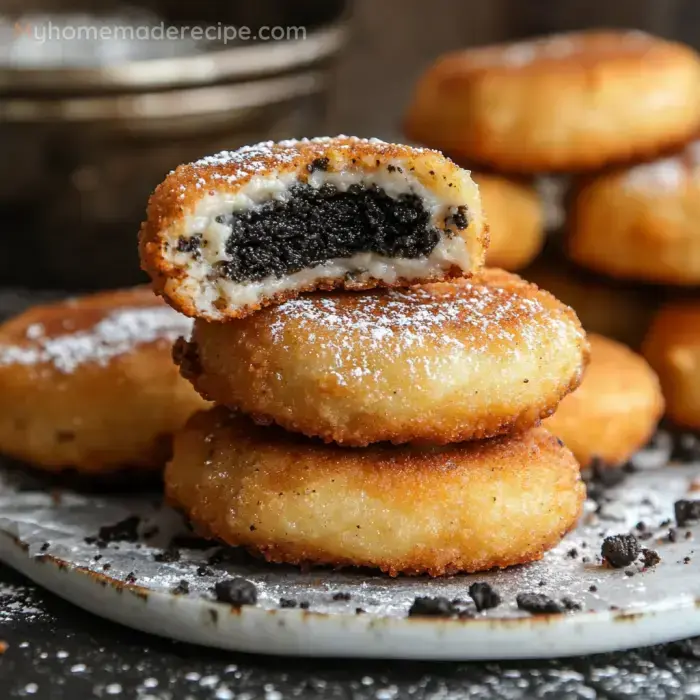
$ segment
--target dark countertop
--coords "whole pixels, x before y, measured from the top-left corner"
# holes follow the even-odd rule
[[[9,645],[0,658],[0,697],[80,700],[84,698],[138,698],[142,700],[282,700],[286,698],[336,698],[386,700],[405,698],[444,700],[458,698],[585,698],[675,698],[700,696],[700,639],[628,652],[542,662],[463,663],[433,663],[323,660],[265,657],[228,653],[159,639],[99,619],[38,588],[8,568],[0,564],[0,639]]]

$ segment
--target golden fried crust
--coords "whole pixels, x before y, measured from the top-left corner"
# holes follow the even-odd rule
[[[568,254],[578,264],[616,278],[679,285],[700,285],[700,235],[697,224],[700,219],[700,141],[695,141],[682,150],[657,161],[607,173],[580,183],[575,193],[569,227]]]
[[[564,303],[573,308],[587,332],[602,335],[619,341],[635,349],[639,348],[659,301],[659,294],[657,290],[601,279],[585,272],[562,259],[543,257],[521,273],[524,277],[550,292]]]
[[[590,334],[588,338],[591,346],[590,362],[580,387],[562,401],[554,415],[545,422],[547,429],[561,438],[584,468],[595,458],[600,458],[606,466],[622,465],[639,449],[649,441],[664,410],[664,402],[658,378],[644,359],[621,344],[598,335]]]
[[[643,345],[643,354],[659,375],[666,403],[667,415],[679,426],[700,431],[700,301],[675,302],[662,308],[654,320]]]
[[[175,438],[174,455],[165,472],[167,499],[184,511],[198,531],[233,545],[243,545],[275,562],[376,567],[392,575],[427,573],[434,576],[465,571],[479,571],[536,560],[559,541],[577,522],[586,493],[573,455],[544,429],[482,443],[467,443],[441,448],[374,446],[362,450],[346,449],[305,439],[271,427],[256,427],[247,419],[218,408],[195,416]]]
[[[173,244],[184,229],[184,219],[194,214],[203,198],[215,195],[232,196],[241,191],[254,179],[293,175],[301,182],[307,182],[315,162],[328,160],[323,171],[359,170],[370,174],[389,169],[398,170],[395,164],[400,163],[406,173],[439,199],[460,200],[469,211],[469,224],[466,229],[453,232],[465,241],[471,267],[466,270],[455,264],[421,277],[427,282],[467,275],[482,267],[489,239],[488,229],[483,219],[478,191],[468,173],[437,151],[346,136],[296,141],[269,142],[213,156],[176,168],[155,190],[149,200],[146,221],[142,224],[139,237],[141,266],[151,277],[155,291],[177,310],[189,316],[218,320],[243,317],[265,306],[281,303],[303,292],[318,290],[348,289],[359,290],[381,287],[404,287],[418,280],[399,276],[392,282],[349,274],[342,278],[327,277],[268,294],[263,298],[230,308],[222,293],[213,310],[205,310],[197,303],[198,285],[189,278],[185,266],[173,262],[171,254]]]
[[[347,445],[360,446],[379,441],[447,443],[487,437],[528,428],[553,412],[562,397],[579,385],[588,350],[583,331],[574,313],[547,293],[511,274],[498,270],[485,270],[470,279],[419,286],[402,291],[382,291],[305,296],[232,323],[220,324],[196,320],[191,342],[180,341],[175,351],[183,373],[204,397],[252,415],[260,423],[275,422],[289,430]]]
[[[524,172],[593,170],[607,164],[653,156],[667,148],[686,142],[700,125],[700,61],[696,53],[688,47],[637,32],[604,31],[557,35],[532,42],[468,49],[441,57],[420,79],[404,126],[408,137],[472,162],[483,163],[504,171]]]
[[[542,205],[538,194],[534,187],[524,182],[491,174],[471,173],[479,187],[484,214],[489,226],[490,241],[486,256],[486,265],[516,271],[528,265],[540,252],[544,243],[544,230]]]
[[[87,474],[105,474],[133,467],[146,470],[162,468],[170,453],[170,435],[194,412],[207,405],[179,375],[170,358],[173,340],[189,324],[154,297],[151,289],[143,288],[103,293],[33,308],[0,326],[0,452],[48,471],[71,469]],[[115,320],[114,313],[126,312],[123,322]]]

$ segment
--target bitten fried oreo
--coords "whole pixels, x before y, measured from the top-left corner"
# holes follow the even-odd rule
[[[478,190],[467,172],[436,151],[343,136],[297,141],[268,142],[218,154],[178,168],[153,192],[140,236],[141,264],[153,279],[155,290],[177,309],[190,316],[216,320],[246,316],[260,307],[288,299],[303,291],[404,286],[417,281],[431,281],[470,274],[482,265],[488,238],[482,216]]]
[[[544,216],[543,207],[536,189],[532,185],[513,179],[486,173],[471,173],[479,187],[484,214],[489,226],[490,241],[486,256],[486,264],[490,267],[497,267],[512,271],[520,270],[531,262],[542,249],[544,242]]]
[[[485,164],[502,171],[529,172],[590,170],[615,162],[657,155],[661,150],[681,144],[690,139],[700,125],[700,59],[692,48],[635,31],[594,31],[549,36],[532,41],[466,49],[440,58],[420,79],[406,120],[405,131],[410,139],[440,149],[467,162]]]
[[[626,463],[635,452],[646,444],[652,435],[663,412],[664,402],[658,378],[646,361],[624,345],[598,335],[588,334],[591,348],[590,362],[580,387],[562,401],[554,415],[546,421],[546,428],[562,439],[584,468],[594,460],[607,466],[617,466]]]
[[[478,571],[537,560],[576,524],[586,494],[575,459],[561,443],[541,427],[520,435],[444,447],[374,446],[358,450],[323,444],[270,427],[257,427],[247,419],[219,408],[194,416],[175,438],[173,458],[164,473],[168,501],[186,513],[197,532],[232,545],[242,545],[274,562],[376,567],[392,575],[427,573],[434,576],[462,571]]]
[[[643,345],[643,354],[659,375],[666,403],[667,414],[676,425],[696,431],[700,430],[700,301],[685,301],[670,304],[662,308],[654,319]]]
[[[229,324],[196,320],[191,341],[179,340],[174,353],[183,373],[205,398],[252,415],[260,423],[274,422],[287,429],[346,445],[361,446],[380,441],[446,443],[488,437],[529,427],[553,412],[563,396],[578,386],[589,349],[575,313],[546,292],[510,273],[487,269],[466,280],[429,284],[405,289],[306,295]]]
[[[49,471],[72,469],[85,474],[105,474],[130,468],[161,469],[170,453],[170,436],[194,412],[207,405],[180,376],[170,357],[174,339],[190,331],[191,321],[169,308],[144,287],[103,293],[35,307],[0,326],[0,452]]]
[[[569,227],[568,254],[579,265],[615,278],[674,285],[700,285],[700,165],[700,141],[694,141],[681,151],[658,160],[603,174],[580,184],[574,198]]]

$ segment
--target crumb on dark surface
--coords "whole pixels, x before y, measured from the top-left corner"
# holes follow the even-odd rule
[[[183,579],[172,589],[172,593],[176,595],[184,595],[189,594],[190,590],[189,582]]]
[[[409,617],[423,616],[436,617],[451,617],[456,615],[458,611],[456,607],[451,601],[446,598],[441,596],[435,597],[416,597],[411,607],[408,612]]]
[[[636,560],[640,553],[640,546],[636,537],[631,534],[620,534],[611,536],[605,538],[601,548],[601,555],[606,562],[611,566],[615,568],[622,568],[629,565]]]
[[[676,461],[684,463],[692,463],[700,461],[700,437],[692,433],[682,433],[674,435],[673,446],[670,458],[672,461]]]
[[[700,520],[700,500],[692,500],[682,499],[674,502],[674,510],[676,523],[679,527],[683,526],[687,523],[694,522]]]
[[[478,612],[497,607],[501,602],[501,597],[497,591],[489,584],[485,582],[475,582],[469,586],[469,594],[473,601]]]
[[[136,542],[138,539],[138,527],[142,519],[137,516],[130,516],[114,524],[101,527],[98,532],[98,539],[105,542]]]
[[[176,562],[180,560],[181,556],[179,549],[172,547],[168,547],[167,549],[154,555],[154,561],[164,563],[169,563]]]
[[[332,599],[334,601],[347,601],[351,600],[351,594],[346,592],[338,592],[333,594]]]
[[[649,568],[656,566],[661,560],[661,558],[657,552],[650,549],[644,548],[642,549],[643,565],[644,569]]]
[[[230,604],[239,607],[245,605],[255,605],[257,602],[257,587],[251,582],[245,579],[238,577],[215,583],[214,590],[217,601]]]
[[[519,593],[516,598],[516,602],[519,609],[535,614],[554,614],[563,612],[562,606],[553,599],[541,593],[526,592],[524,593]]]

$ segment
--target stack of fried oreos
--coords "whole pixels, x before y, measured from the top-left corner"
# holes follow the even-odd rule
[[[283,563],[376,566],[392,575],[486,570],[537,559],[575,525],[585,496],[577,464],[563,444],[538,425],[580,381],[589,348],[576,315],[549,294],[509,273],[482,268],[488,237],[477,188],[467,173],[436,151],[349,137],[263,143],[178,167],[153,194],[140,240],[142,262],[158,291],[177,309],[196,319],[191,339],[177,341],[174,355],[183,375],[217,407],[195,416],[177,437],[165,477],[168,500],[184,511],[199,532]]]

